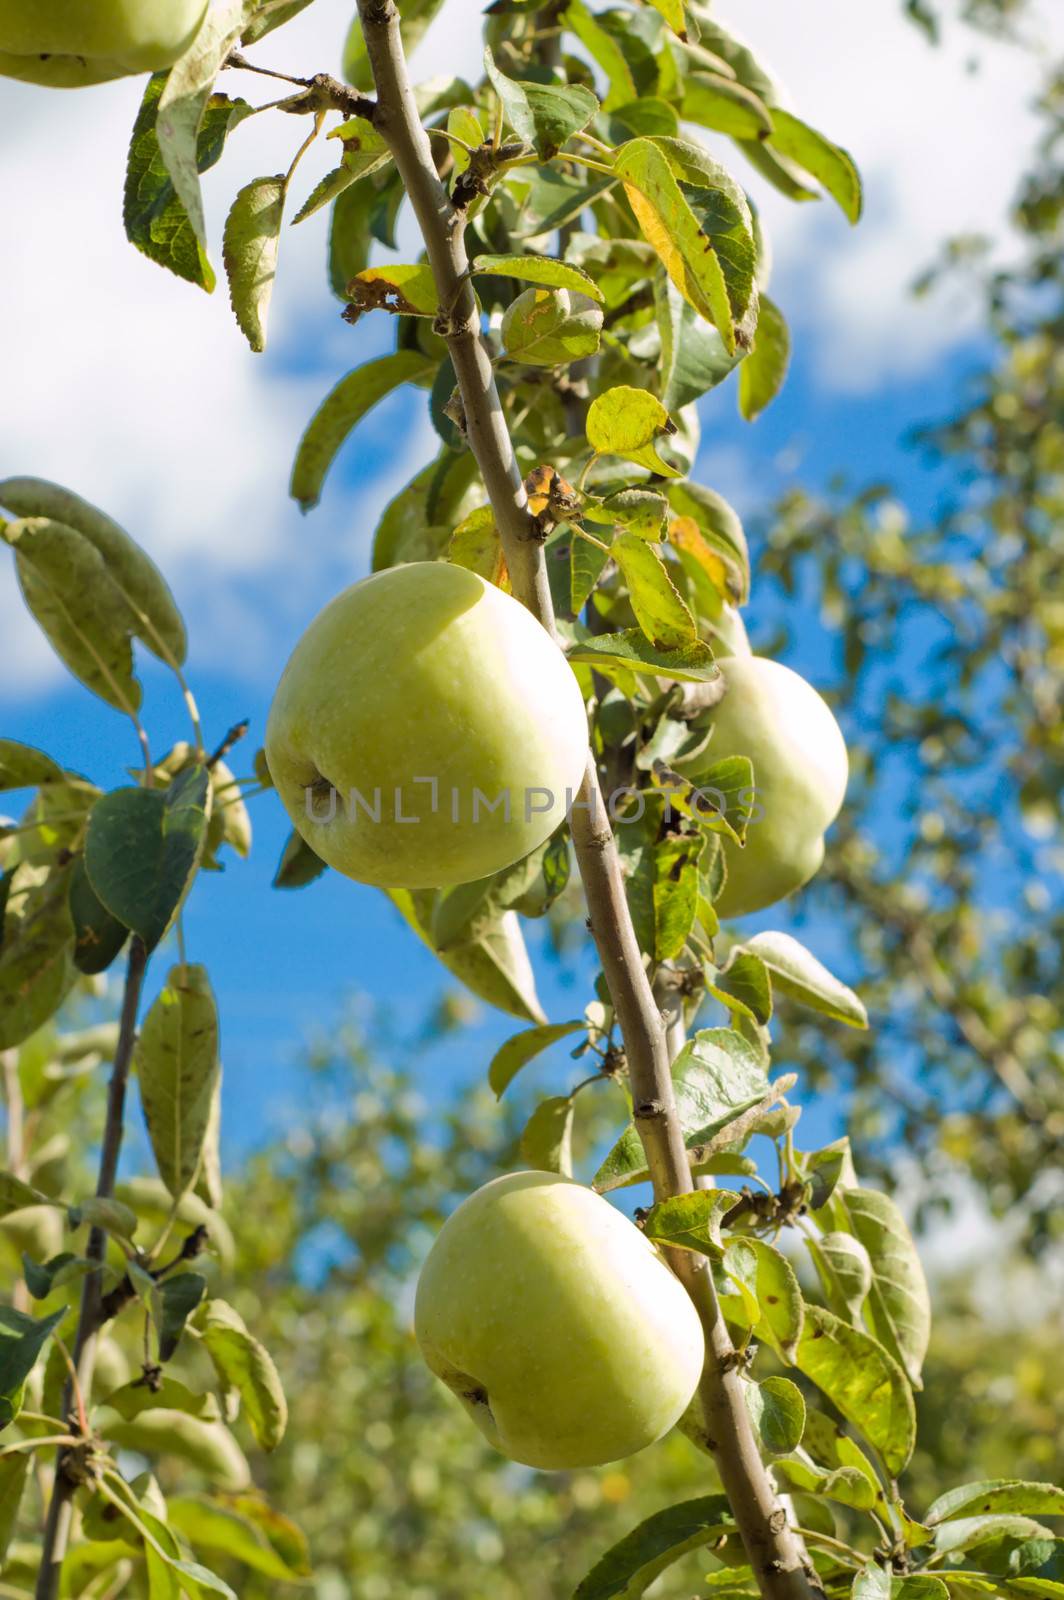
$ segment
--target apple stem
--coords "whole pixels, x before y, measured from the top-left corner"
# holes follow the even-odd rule
[[[441,305],[451,308],[440,331],[447,342],[464,408],[465,430],[495,515],[514,592],[555,640],[557,636],[542,540],[532,515],[485,343],[465,245],[465,208],[455,204],[437,172],[412,93],[394,0],[357,0],[377,96],[374,126],[388,143],[423,237]],[[623,1040],[638,1128],[657,1200],[692,1191],[693,1181],[675,1101],[666,1024],[652,990],[627,903],[620,860],[591,752],[572,813],[571,831],[588,907],[590,926]],[[764,1600],[810,1600],[823,1591],[800,1538],[788,1522],[758,1448],[729,1337],[706,1260],[680,1250],[669,1257],[698,1311],[706,1336],[707,1358],[700,1390],[707,1438]]]

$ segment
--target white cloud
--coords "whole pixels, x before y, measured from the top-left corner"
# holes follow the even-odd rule
[[[75,94],[43,91],[0,80],[1,166],[8,229],[0,264],[0,343],[4,356],[0,473],[30,472],[67,482],[123,519],[166,568],[191,619],[200,663],[230,666],[242,649],[248,671],[270,656],[271,623],[261,603],[276,573],[271,602],[283,617],[299,617],[323,598],[325,584],[363,564],[372,513],[432,450],[427,424],[400,404],[360,437],[367,485],[357,506],[334,488],[305,523],[286,495],[296,435],[332,380],[385,345],[388,328],[368,322],[353,331],[340,322],[324,280],[325,214],[284,233],[268,355],[252,356],[234,327],[222,286],[209,298],[136,254],[122,235],[120,198],[127,143],[142,84],[132,80]],[[778,294],[792,309],[828,383],[858,388],[916,370],[965,332],[965,321],[907,302],[906,283],[949,231],[998,224],[1032,127],[1025,107],[1038,77],[1030,58],[999,46],[984,50],[981,76],[965,75],[973,36],[961,33],[936,54],[900,18],[897,0],[813,0],[799,8],[768,0],[745,0],[741,23],[752,38],[765,41],[799,108],[857,153],[869,183],[868,220],[853,234],[826,205],[795,208],[762,196],[777,243]],[[205,186],[215,262],[226,203],[250,177],[284,169],[304,126],[266,115],[241,124]],[[335,6],[320,3],[258,47],[257,59],[303,74],[336,65],[344,25]],[[60,673],[25,617],[7,563],[0,563],[0,623],[11,662],[1,693],[17,697],[47,687]],[[414,61],[420,74],[479,73],[478,0],[449,0]],[[332,163],[336,147],[318,142],[300,175],[300,194]],[[258,101],[271,97],[269,80],[233,74],[225,89]]]

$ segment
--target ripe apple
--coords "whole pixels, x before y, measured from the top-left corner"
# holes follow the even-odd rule
[[[472,571],[444,562],[416,562],[379,572],[340,593],[310,625],[285,668],[269,714],[265,744],[271,776],[297,831],[326,862],[356,880],[393,888],[436,887],[484,878],[522,858],[548,838],[565,816],[568,795],[578,790],[588,753],[586,715],[578,684],[562,653],[526,608]]]
[[[416,1293],[415,1333],[428,1367],[454,1392],[489,1441],[512,1459],[544,1470],[561,1470],[602,1464],[632,1454],[657,1440],[675,1424],[696,1391],[704,1361],[704,1338],[699,1318],[683,1287],[642,1233],[603,1198],[569,1179],[545,1172],[521,1172],[493,1180],[463,1202],[444,1225],[422,1269]]]
[[[818,871],[824,856],[824,833],[841,809],[848,777],[847,751],[839,726],[825,701],[799,674],[779,663],[755,656],[730,656],[718,660],[727,687],[724,696],[706,716],[713,730],[698,771],[686,773],[697,784],[700,773],[725,757],[745,755],[753,762],[756,803],[743,848],[724,842],[727,881],[715,907],[723,917],[739,916],[768,906],[797,890]]]
[[[0,0],[0,75],[54,87],[80,87],[126,75],[169,67],[184,53],[199,28],[208,0]]]

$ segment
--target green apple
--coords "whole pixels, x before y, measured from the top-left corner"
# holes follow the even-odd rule
[[[556,830],[581,782],[587,757],[587,723],[581,692],[563,653],[524,606],[473,572],[445,562],[415,562],[379,572],[343,592],[324,609],[301,638],[282,676],[268,719],[265,744],[271,777],[297,831],[324,861],[354,879],[389,888],[436,887],[484,878],[526,856]]]
[[[81,87],[126,75],[168,68],[185,52],[199,28],[207,8],[207,0],[0,0],[0,75],[53,87]]]
[[[695,1393],[704,1363],[704,1338],[699,1318],[686,1292],[643,1233],[599,1195],[568,1179],[545,1172],[520,1172],[491,1181],[462,1203],[444,1225],[422,1269],[416,1293],[415,1333],[428,1367],[455,1393],[490,1442],[515,1461],[550,1471],[597,1465],[625,1457],[653,1443],[674,1425]]]
[[[725,841],[727,880],[716,905],[720,916],[739,916],[769,906],[804,885],[818,870],[824,857],[824,833],[837,816],[843,802],[848,776],[847,750],[838,724],[824,700],[802,677],[784,665],[761,657],[736,655],[718,660],[726,685],[724,697],[707,716],[713,732],[696,771],[685,773],[695,782],[714,763],[731,756],[749,756],[754,768],[755,801],[742,849]]]

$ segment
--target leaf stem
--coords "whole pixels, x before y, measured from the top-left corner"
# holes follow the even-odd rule
[[[113,1196],[123,1135],[126,1090],[136,1037],[136,1021],[149,953],[139,935],[131,940],[118,1038],[112,1068],[96,1189],[98,1199]],[[69,1541],[76,1482],[64,1469],[66,1446],[60,1447],[48,1511],[34,1600],[57,1600],[60,1590],[62,1567]],[[91,1391],[98,1333],[103,1319],[101,1304],[101,1271],[92,1271],[84,1278],[70,1379],[65,1390],[63,1410],[68,1413],[77,1392],[80,1410],[79,1427],[84,1427],[84,1405]],[[102,1267],[106,1255],[107,1235],[100,1227],[91,1229],[85,1256]]]

